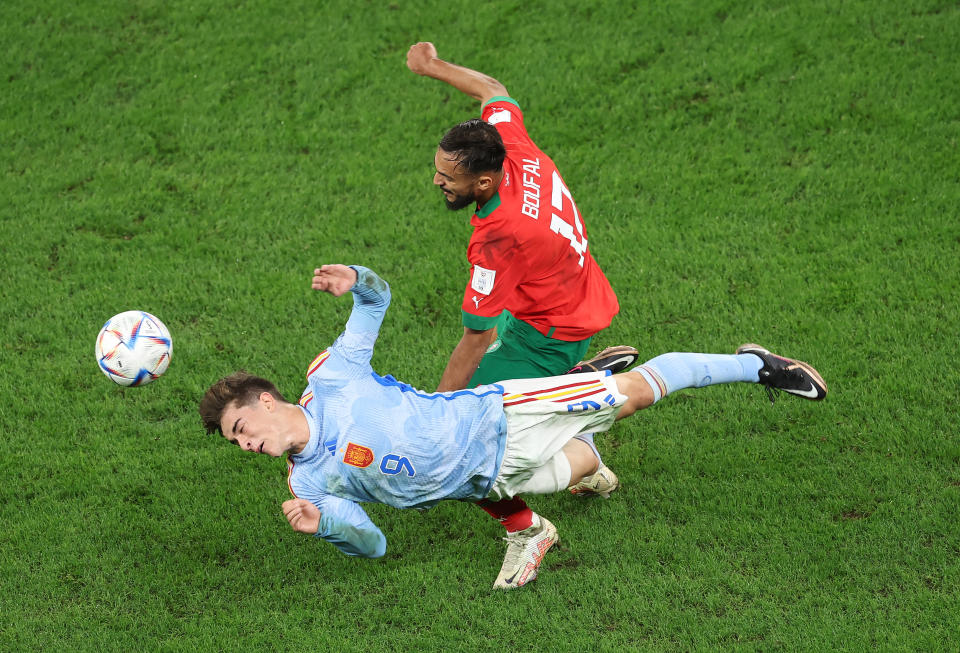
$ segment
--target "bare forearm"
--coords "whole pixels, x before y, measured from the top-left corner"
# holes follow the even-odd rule
[[[449,84],[458,90],[484,104],[494,97],[508,95],[507,89],[497,80],[483,73],[455,64],[443,60],[437,57],[435,48],[430,43],[418,43],[411,47],[408,53],[407,64],[411,71],[417,74],[430,77]]]
[[[438,59],[434,59],[429,67],[428,76],[447,83],[469,96],[483,103],[494,97],[508,95],[506,88],[497,80],[485,74],[454,64]]]
[[[458,390],[466,388],[495,334],[495,330],[481,332],[465,332],[464,336],[453,351],[437,388],[438,393]]]

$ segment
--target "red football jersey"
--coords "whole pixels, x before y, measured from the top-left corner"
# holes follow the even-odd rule
[[[499,315],[505,309],[543,334],[563,341],[578,341],[588,338],[609,325],[619,309],[618,301],[608,281],[589,251],[586,227],[569,191],[552,161],[531,140],[524,125],[522,111],[513,99],[495,98],[482,108],[482,118],[496,127],[505,144],[504,177],[496,194],[470,218],[474,231],[468,246],[467,257],[472,267],[462,306],[464,326],[480,330],[494,326]]]

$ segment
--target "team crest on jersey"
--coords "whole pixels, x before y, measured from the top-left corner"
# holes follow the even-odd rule
[[[487,122],[492,125],[505,122],[511,122],[512,115],[508,109],[502,108],[498,108],[493,110]]]
[[[494,286],[496,271],[487,269],[475,264],[471,286],[477,293],[484,295],[489,295],[492,291]]]
[[[344,454],[343,463],[360,468],[367,468],[374,460],[374,454],[370,448],[350,442],[348,445]]]

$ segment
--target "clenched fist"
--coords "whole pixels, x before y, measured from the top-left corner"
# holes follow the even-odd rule
[[[318,531],[321,512],[316,506],[307,500],[297,498],[282,502],[282,508],[285,516],[294,531],[313,535]]]
[[[437,58],[437,52],[435,46],[429,42],[418,42],[410,47],[407,54],[407,66],[413,72],[419,75],[427,75],[428,66],[433,59]]]

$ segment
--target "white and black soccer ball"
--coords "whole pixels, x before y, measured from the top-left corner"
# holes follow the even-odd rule
[[[172,340],[168,329],[158,318],[144,311],[132,310],[115,315],[104,324],[97,337],[95,351],[99,368],[109,379],[122,386],[139,386],[147,384],[160,377],[168,368],[172,353]]]

